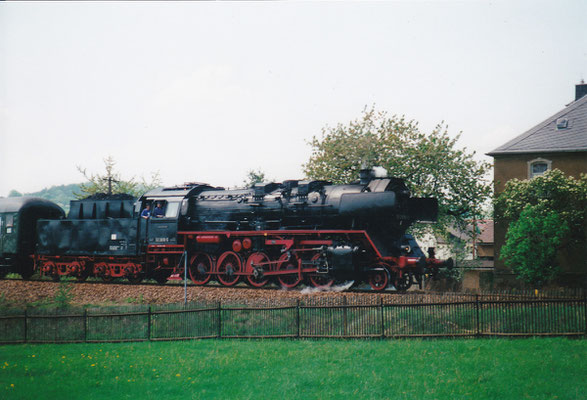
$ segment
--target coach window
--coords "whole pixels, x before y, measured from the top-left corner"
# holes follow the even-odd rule
[[[7,214],[6,217],[6,233],[8,234],[12,233],[14,221],[14,215],[12,214]]]
[[[175,218],[177,217],[180,204],[180,202],[168,202],[167,207],[165,213],[165,217],[168,218]]]
[[[552,162],[549,160],[538,158],[528,162],[528,178],[531,179],[535,177],[544,175],[547,171],[551,169]]]

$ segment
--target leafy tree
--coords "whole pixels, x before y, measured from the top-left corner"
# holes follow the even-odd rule
[[[481,216],[484,201],[489,198],[491,188],[486,176],[491,167],[488,163],[475,161],[473,157],[475,153],[456,147],[460,135],[449,137],[448,126],[441,123],[427,134],[420,131],[416,122],[407,120],[403,117],[390,116],[385,112],[379,112],[372,109],[364,109],[362,116],[346,125],[339,124],[335,127],[323,127],[321,138],[314,136],[310,143],[313,151],[309,161],[303,167],[308,178],[329,180],[335,183],[348,183],[357,179],[360,169],[364,166],[380,166],[386,168],[390,176],[404,178],[413,195],[424,197],[436,197],[439,201],[439,222],[434,228],[445,233],[450,226],[464,227],[466,219]]]
[[[510,225],[506,237],[506,243],[501,249],[501,258],[505,260],[505,264],[521,279],[536,286],[540,286],[556,277],[560,271],[557,261],[557,253],[563,242],[564,238],[568,235],[570,230],[567,223],[563,221],[557,212],[553,210],[543,209],[541,205],[527,205],[521,213],[519,218]]]
[[[23,195],[23,194],[15,190],[11,190],[8,195],[8,197],[22,197]]]
[[[149,182],[142,178],[139,182],[133,177],[127,180],[122,179],[121,174],[115,170],[116,161],[110,156],[104,159],[106,173],[103,175],[93,173],[89,174],[86,169],[79,166],[77,168],[88,181],[80,185],[80,192],[75,194],[77,198],[82,198],[99,193],[109,193],[113,194],[124,193],[130,194],[138,197],[145,192],[154,188],[161,186],[161,180],[158,172],[152,173],[151,178]]]
[[[545,215],[550,211],[557,211],[562,221],[567,223],[570,229],[568,239],[576,243],[585,243],[585,226],[587,210],[587,174],[581,174],[579,180],[567,175],[555,168],[541,176],[528,180],[513,179],[507,182],[504,190],[495,200],[495,208],[496,218],[504,219],[512,221],[518,220],[527,205],[541,206],[537,209]]]
[[[248,188],[252,187],[254,184],[263,182],[267,179],[265,174],[261,169],[255,170],[251,169],[253,170],[249,170],[244,181],[243,182],[243,187]]]
[[[500,258],[522,278],[528,282],[537,284],[544,283],[556,277],[559,270],[555,266],[551,253],[559,254],[562,249],[568,254],[585,253],[587,213],[587,174],[582,174],[579,179],[567,176],[557,168],[540,176],[527,181],[514,179],[507,182],[504,190],[495,200],[496,218],[506,221],[511,221],[506,238],[506,244],[501,250]],[[526,249],[528,241],[521,241],[520,232],[525,232],[534,247],[532,252]],[[538,240],[544,241],[544,247],[534,244]],[[547,236],[540,236],[548,229],[552,229]],[[533,233],[531,229],[534,224],[537,230]],[[533,267],[534,273],[526,272]],[[584,263],[584,257],[579,257]]]

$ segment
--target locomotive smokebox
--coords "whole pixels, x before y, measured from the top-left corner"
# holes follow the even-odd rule
[[[412,219],[422,222],[435,222],[438,217],[438,202],[436,198],[410,198],[407,204],[408,213]]]
[[[364,193],[347,193],[342,195],[340,201],[339,211],[341,215],[364,216],[374,216],[393,212],[397,205],[397,200],[395,192],[388,191],[386,192]]]

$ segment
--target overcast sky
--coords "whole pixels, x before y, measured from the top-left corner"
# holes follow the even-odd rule
[[[357,118],[366,105],[417,120],[425,132],[444,120],[453,134],[462,131],[461,145],[482,155],[544,120],[574,99],[574,85],[587,78],[587,1],[529,1],[413,2],[238,2],[20,3],[0,2],[0,196],[6,196],[11,189],[29,193],[53,185],[82,182],[77,166],[103,173],[103,158],[112,155],[125,178],[146,176],[158,170],[165,185],[197,181],[232,187],[242,182],[248,170],[260,168],[276,180],[303,178],[302,165],[311,155],[307,141],[324,127]]]

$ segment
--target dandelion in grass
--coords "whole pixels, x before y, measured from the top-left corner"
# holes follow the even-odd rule
[[[178,373],[177,375],[176,373],[176,377],[180,377],[182,375]]]
[[[37,357],[33,354],[32,357],[33,358]]]
[[[91,364],[91,367],[94,367],[95,365],[96,364]]]

